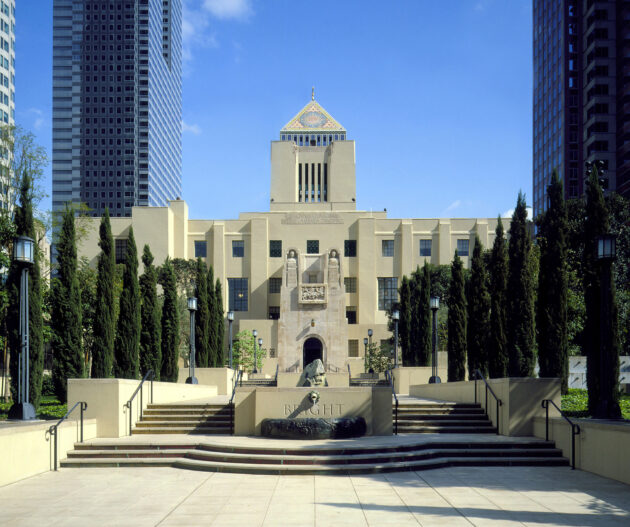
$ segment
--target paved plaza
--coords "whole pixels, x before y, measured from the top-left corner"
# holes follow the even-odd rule
[[[174,526],[221,525],[254,526],[377,526],[381,525],[504,526],[630,526],[630,486],[588,473],[563,467],[486,467],[482,468],[449,468],[420,472],[393,473],[364,476],[298,476],[248,475],[199,472],[168,468],[107,468],[63,469],[58,472],[49,472],[0,488],[0,526]]]

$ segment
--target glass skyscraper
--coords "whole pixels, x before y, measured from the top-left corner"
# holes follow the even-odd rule
[[[181,78],[182,44],[182,0],[53,0],[53,211],[62,210],[67,202],[86,204],[94,216],[102,215],[107,207],[111,216],[130,216],[132,206],[165,206],[168,200],[181,196],[181,133],[182,111]]]
[[[534,216],[546,209],[546,192],[553,170],[557,169],[564,184],[565,198],[577,198],[584,194],[585,162],[604,161],[604,188],[630,197],[630,0],[533,0],[534,101],[533,108],[533,168]]]

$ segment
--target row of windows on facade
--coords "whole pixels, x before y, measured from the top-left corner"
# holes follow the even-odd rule
[[[281,134],[281,141],[291,141],[300,146],[325,146],[332,143],[334,141],[345,140],[345,134],[317,135],[299,135]]]
[[[244,240],[232,240],[232,257],[241,258],[245,257],[245,244]],[[424,257],[430,257],[432,253],[432,240],[428,239],[421,239],[419,242],[419,256]],[[282,240],[270,240],[269,247],[269,257],[277,258],[282,256]],[[356,257],[357,253],[357,240],[344,240],[344,257]],[[207,258],[207,241],[195,240],[194,247],[195,258],[200,257]],[[382,244],[381,248],[383,257],[394,257],[394,239],[382,240]],[[459,256],[469,256],[469,239],[457,239],[457,250]],[[306,254],[319,254],[319,240],[307,240],[306,245]]]
[[[248,278],[228,278],[228,306],[230,311],[248,311]],[[377,277],[378,305],[378,310],[387,311],[391,309],[398,299],[398,277]],[[282,278],[276,277],[270,278],[268,287],[271,294],[275,294],[279,293],[282,285]],[[356,293],[356,277],[349,277],[344,279],[344,283],[346,286],[346,293]],[[356,306],[348,306],[346,309],[346,315],[349,324],[356,324]],[[126,242],[123,248],[122,244],[119,251],[118,243],[116,246],[116,259],[117,263],[124,261],[124,256],[126,249]],[[279,306],[269,306],[268,311],[268,315],[270,319],[278,319],[280,314]]]

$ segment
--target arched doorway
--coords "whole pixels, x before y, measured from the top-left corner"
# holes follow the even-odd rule
[[[323,361],[323,349],[321,341],[317,338],[311,337],[304,342],[303,349],[303,368],[315,360],[319,359]]]

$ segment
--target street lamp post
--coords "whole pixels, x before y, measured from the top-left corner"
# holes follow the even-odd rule
[[[189,367],[189,377],[184,381],[188,384],[198,384],[198,380],[195,376],[196,355],[195,350],[195,313],[197,309],[197,297],[189,297],[187,302],[190,315],[190,344]]]
[[[612,293],[612,264],[616,254],[616,241],[613,235],[606,234],[597,237],[597,257],[600,267],[600,330],[599,347],[600,369],[599,376],[601,387],[599,400],[594,413],[596,418],[611,419],[621,418],[620,408],[615,396],[617,385],[614,375],[617,370],[614,363],[618,362],[617,349],[613,342],[617,337],[612,329],[611,325],[616,314],[612,309],[613,300]]]
[[[368,342],[368,338],[366,336],[363,341],[364,343],[364,370],[367,374],[368,367],[367,366],[368,363],[367,358]]]
[[[256,374],[257,372],[258,374],[257,367],[257,353],[256,340],[257,334],[258,334],[256,329],[254,329],[252,333],[253,333],[254,341],[254,363],[252,373]]]
[[[368,348],[368,352],[371,359],[372,349],[372,337],[373,333],[372,329],[368,329],[368,337],[369,341]],[[369,373],[374,373],[373,369],[371,366],[369,369]]]
[[[394,322],[395,329],[394,340],[394,368],[398,368],[398,326],[400,315],[400,313],[397,309],[392,312],[392,319]]]
[[[441,383],[441,379],[438,375],[438,358],[437,347],[438,343],[437,320],[437,312],[439,309],[439,297],[430,297],[430,307],[432,311],[433,318],[432,319],[433,324],[432,339],[433,354],[432,367],[432,375],[429,381],[430,384],[435,383]]]
[[[36,418],[35,410],[29,399],[30,364],[29,341],[29,312],[28,289],[28,272],[30,265],[34,263],[34,240],[25,236],[19,236],[14,241],[13,259],[22,267],[20,290],[19,317],[20,351],[18,357],[18,401],[11,408],[8,415],[9,419],[31,420]]]
[[[258,349],[262,352],[263,339],[261,338],[259,338],[258,341]],[[257,367],[257,355],[255,358],[256,364],[255,362],[256,369]]]
[[[234,311],[228,311],[227,316],[229,328],[229,368],[232,369],[233,365],[233,352],[232,331],[232,325],[234,318]]]

